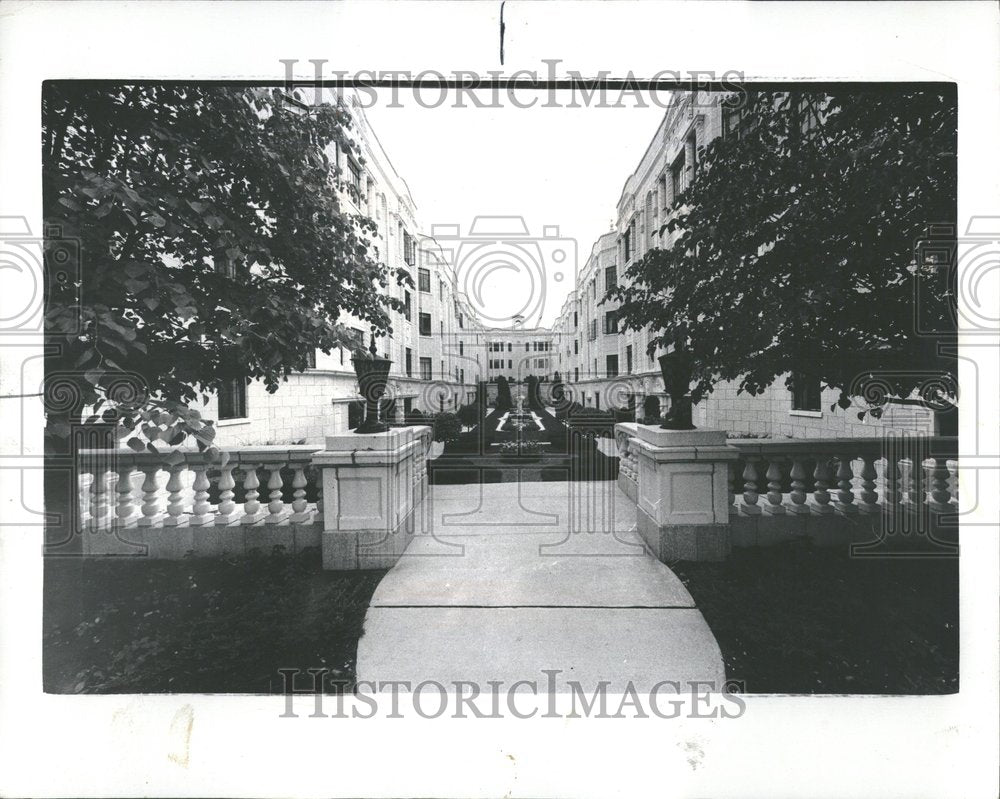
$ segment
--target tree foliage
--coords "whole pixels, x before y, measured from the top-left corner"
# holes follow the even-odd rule
[[[953,330],[955,296],[948,270],[924,255],[918,243],[944,233],[944,247],[953,240],[956,211],[956,105],[954,93],[936,86],[931,90],[755,93],[748,96],[739,134],[716,138],[701,152],[694,178],[660,231],[661,241],[669,234],[676,236],[670,248],[653,249],[626,270],[624,284],[607,295],[620,301],[619,318],[631,329],[654,329],[650,352],[677,342],[686,343],[693,361],[692,396],[697,402],[719,381],[738,381],[739,390],[758,395],[784,373],[795,372],[841,391],[840,407],[848,408],[854,395],[877,416],[886,401],[904,401],[916,390],[934,407],[948,407],[955,393],[954,365],[940,358],[937,345],[948,342],[916,334],[916,318],[928,329]]]
[[[201,447],[210,446],[215,427],[191,407],[230,380],[260,380],[273,393],[291,372],[305,370],[311,352],[358,344],[341,322],[347,313],[381,333],[390,329],[387,308],[399,304],[378,290],[407,279],[381,265],[370,241],[375,223],[342,207],[337,189],[345,187],[329,155],[334,146],[352,153],[350,113],[336,104],[305,106],[279,90],[199,85],[124,85],[59,81],[46,83],[43,93],[43,181],[47,272],[68,271],[50,257],[59,239],[75,242],[80,261],[67,270],[79,279],[49,282],[45,329],[56,350],[47,360],[47,378],[73,397],[73,412],[89,406],[117,425],[121,438],[138,429],[128,444],[138,450],[156,440],[176,445],[192,434]],[[49,413],[50,432],[59,435],[71,414]]]

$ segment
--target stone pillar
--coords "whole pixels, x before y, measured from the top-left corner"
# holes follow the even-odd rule
[[[419,426],[391,428],[387,432],[368,434],[347,433],[326,437],[326,449],[315,454],[312,461],[322,471],[323,507],[322,555],[324,569],[340,570],[389,568],[398,560],[413,536],[416,505],[423,499],[423,456],[429,428]]]
[[[638,458],[638,478],[637,529],[654,555],[663,562],[675,560],[722,560],[729,554],[731,547],[729,521],[729,462],[738,459],[738,452],[726,445],[726,432],[709,430],[665,430],[657,426],[636,425],[637,435],[630,440],[630,449]]]

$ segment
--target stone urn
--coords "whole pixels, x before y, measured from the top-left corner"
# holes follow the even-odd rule
[[[359,385],[359,392],[365,401],[365,417],[363,422],[354,432],[360,434],[382,433],[388,431],[388,425],[379,418],[379,408],[380,402],[385,393],[392,360],[376,355],[374,336],[369,351],[360,350],[351,358]]]
[[[670,430],[695,430],[692,419],[692,403],[690,395],[690,386],[692,366],[690,356],[685,349],[676,349],[658,358],[665,389],[671,400],[670,407],[664,416],[660,428]]]

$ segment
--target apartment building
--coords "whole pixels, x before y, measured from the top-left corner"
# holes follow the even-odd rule
[[[377,353],[393,360],[383,411],[389,418],[400,419],[413,408],[426,412],[454,409],[472,400],[477,382],[485,378],[485,332],[464,296],[455,289],[453,272],[434,240],[422,234],[416,204],[403,177],[399,175],[352,92],[346,90],[339,98],[334,89],[325,89],[323,101],[343,103],[353,117],[351,132],[360,159],[331,144],[327,156],[356,192],[342,191],[339,196],[346,212],[364,214],[374,221],[377,228],[372,240],[377,257],[391,268],[404,268],[411,276],[412,286],[389,285],[387,293],[403,301],[403,311],[390,311],[391,335],[376,338]],[[362,408],[349,348],[338,348],[329,353],[316,351],[306,372],[291,375],[274,395],[255,382],[228,385],[205,408],[205,417],[217,419],[219,445],[322,443],[325,435],[352,429],[362,420]],[[368,345],[370,333],[361,321],[347,317],[341,321],[355,332],[358,340]]]
[[[553,332],[550,328],[523,328],[521,318],[515,317],[511,329],[486,328],[484,332],[486,347],[486,379],[493,383],[502,375],[509,380],[524,381],[530,374],[543,380],[551,380],[557,370],[558,354]]]
[[[725,108],[721,92],[677,93],[633,173],[627,177],[617,204],[617,218],[613,230],[599,237],[554,326],[563,380],[572,388],[572,397],[584,405],[615,409],[633,409],[640,419],[646,396],[657,396],[663,409],[667,402],[657,360],[662,351],[649,352],[651,334],[649,330],[616,332],[613,303],[600,303],[605,292],[624,277],[624,271],[653,248],[671,248],[678,234],[660,230],[677,210],[677,198],[694,177],[702,149],[718,136],[739,136],[748,122],[742,108]],[[839,396],[835,390],[820,391],[819,385],[798,385],[795,391],[788,390],[783,376],[757,397],[737,393],[737,383],[723,382],[694,409],[694,423],[699,426],[758,435],[800,437],[877,435],[884,429],[933,430],[932,414],[920,408],[889,406],[881,419],[858,419],[856,413],[830,409]]]

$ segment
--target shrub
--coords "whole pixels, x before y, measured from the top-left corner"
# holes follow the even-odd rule
[[[461,435],[461,423],[458,416],[454,413],[450,412],[437,413],[433,418],[433,440],[447,443],[457,441]]]
[[[479,423],[480,409],[474,404],[468,404],[462,406],[458,411],[457,416],[462,425],[470,427]]]

